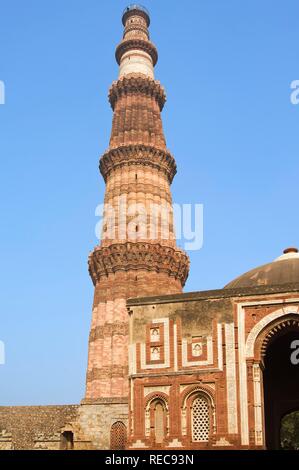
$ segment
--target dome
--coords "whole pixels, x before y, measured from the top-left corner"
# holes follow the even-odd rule
[[[299,253],[297,248],[289,248],[284,251],[282,255],[272,262],[256,268],[238,277],[225,286],[226,289],[242,288],[262,286],[274,286],[294,283],[299,282]]]

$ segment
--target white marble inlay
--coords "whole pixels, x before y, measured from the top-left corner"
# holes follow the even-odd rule
[[[254,406],[255,428],[255,445],[263,445],[263,431],[262,408],[261,385],[261,372],[259,364],[253,364],[253,372],[254,394]]]
[[[156,319],[152,320],[152,323],[163,323],[164,325],[164,361],[163,363],[153,364],[147,364],[146,361],[146,344],[144,343],[140,344],[141,367],[141,368],[146,370],[149,369],[157,369],[170,367],[170,363],[169,342],[169,319],[167,318],[158,318],[160,319]]]
[[[198,361],[188,361],[188,343],[187,339],[183,339],[182,342],[182,363],[183,367],[196,366],[202,366],[209,365],[213,364],[213,345],[212,336],[207,336],[206,341],[207,339],[207,358],[206,360]]]
[[[238,336],[239,358],[239,382],[240,404],[241,426],[241,445],[249,445],[248,413],[248,403],[247,380],[247,368],[245,354],[245,313],[243,309],[241,303],[238,306]]]
[[[237,400],[237,389],[236,376],[235,345],[235,341],[234,322],[229,324],[225,324],[225,341],[226,363],[226,372],[227,394],[228,427],[228,434],[238,434],[238,423]]]

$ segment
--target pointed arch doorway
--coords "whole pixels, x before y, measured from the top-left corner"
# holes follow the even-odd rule
[[[291,319],[282,321],[271,329],[264,342],[264,366],[263,375],[264,397],[264,417],[266,449],[282,449],[282,443],[281,428],[284,417],[293,411],[299,410],[299,365],[292,362],[292,354],[294,351],[291,346],[293,342],[299,340],[299,329],[298,318],[295,320]]]

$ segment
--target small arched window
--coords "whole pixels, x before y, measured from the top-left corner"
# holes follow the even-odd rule
[[[204,395],[200,394],[195,397],[192,403],[191,408],[192,439],[193,442],[206,442],[209,440],[210,432],[210,408],[208,400]]]
[[[111,450],[123,450],[126,448],[127,438],[127,429],[124,423],[119,421],[118,421],[111,426],[110,437],[110,446]]]

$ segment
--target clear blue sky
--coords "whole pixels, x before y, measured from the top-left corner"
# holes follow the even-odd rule
[[[112,115],[107,99],[108,88],[119,72],[114,57],[115,47],[122,35],[121,14],[127,2],[120,0],[1,0],[0,58],[0,79],[6,84],[6,104],[0,107],[0,152],[1,158],[0,189],[1,223],[0,227],[1,253],[0,339],[6,343],[6,366],[0,366],[0,405],[78,403],[84,394],[88,336],[91,314],[93,287],[87,271],[87,256],[97,242],[94,231],[97,220],[94,214],[96,205],[103,201],[104,183],[98,172],[98,158],[108,145]],[[168,146],[176,157],[178,172],[172,187],[174,202],[197,202],[205,204],[204,247],[198,252],[191,252],[191,272],[185,291],[220,288],[242,272],[276,258],[286,246],[299,244],[298,191],[298,138],[299,106],[290,104],[290,83],[299,77],[298,1],[292,0],[225,0],[192,0],[185,2],[174,0],[145,0],[152,17],[151,35],[160,52],[155,74],[167,89],[168,100],[163,116]]]

